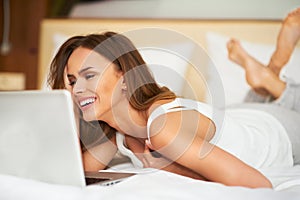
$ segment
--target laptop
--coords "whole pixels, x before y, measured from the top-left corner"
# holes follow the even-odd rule
[[[0,173],[57,184],[70,185],[83,187],[89,184],[112,185],[121,181],[135,174],[129,173],[105,172],[106,171],[84,173],[81,152],[73,109],[73,102],[70,93],[65,90],[42,91],[38,90],[21,91],[0,92]]]

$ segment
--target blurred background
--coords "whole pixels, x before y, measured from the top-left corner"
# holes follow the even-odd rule
[[[46,18],[130,18],[136,18],[175,19],[212,20],[279,20],[283,19],[289,11],[300,5],[300,0],[199,0],[99,0],[0,0],[0,90],[10,90],[37,89],[39,37],[40,25],[41,21]]]

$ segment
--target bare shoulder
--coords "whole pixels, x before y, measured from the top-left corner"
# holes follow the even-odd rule
[[[182,135],[183,132],[187,133],[187,129],[188,123],[186,120],[183,120],[183,115],[185,115],[181,112],[179,111],[177,112],[173,112],[165,113],[155,118],[150,126],[149,133],[151,143],[154,147],[154,149],[161,149],[162,147],[170,145],[178,136]]]
[[[187,110],[183,110],[177,109],[171,112],[160,113],[160,115],[152,119],[149,129],[149,134],[152,145],[156,144],[160,148],[163,146],[170,144],[171,141],[175,141],[176,138],[189,138],[189,140],[193,140],[194,137],[199,137],[205,140],[209,141],[213,136],[215,132],[215,126],[213,122],[208,118],[204,115],[198,111],[193,109]]]
[[[147,115],[150,116],[150,115],[154,110],[160,106],[171,102],[175,100],[173,99],[168,99],[166,100],[159,100],[154,102],[150,107],[147,112]]]

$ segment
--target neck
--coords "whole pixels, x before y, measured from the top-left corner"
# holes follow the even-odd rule
[[[140,138],[144,139],[147,138],[147,123],[148,117],[145,112],[136,110],[131,106],[127,100],[125,100],[121,102],[114,106],[113,111],[112,113],[111,111],[110,117],[106,117],[106,121],[110,126],[114,128],[121,133],[127,135],[129,135],[136,138]]]

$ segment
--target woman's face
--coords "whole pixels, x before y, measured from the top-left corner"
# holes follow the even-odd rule
[[[106,117],[113,117],[112,108],[118,104],[125,97],[122,93],[123,76],[121,71],[117,70],[117,66],[103,56],[87,48],[79,47],[73,51],[69,58],[66,69],[68,80],[76,103],[77,103],[83,114],[83,118],[87,121],[98,120],[104,120],[105,122]]]

